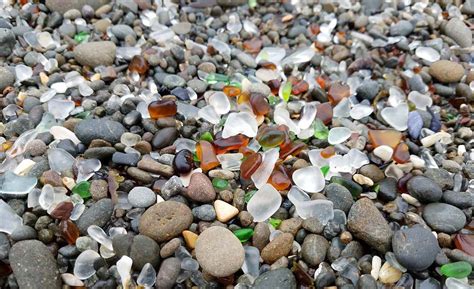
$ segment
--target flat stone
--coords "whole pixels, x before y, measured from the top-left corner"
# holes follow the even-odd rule
[[[202,173],[197,172],[192,174],[189,185],[187,191],[187,196],[194,201],[201,202],[205,203],[213,201],[216,197],[216,193],[214,187],[209,179],[206,175]]]
[[[354,202],[352,195],[349,190],[345,187],[339,184],[334,183],[330,183],[325,189],[326,196],[334,205],[334,209],[339,209],[347,213],[350,209]]]
[[[84,212],[76,222],[76,224],[80,231],[82,235],[87,235],[87,228],[92,225],[96,225],[102,227],[106,225],[109,221],[113,212],[114,207],[111,199],[106,198],[98,201],[85,210]]]
[[[110,0],[46,0],[46,5],[50,10],[59,12],[63,14],[64,13],[69,10],[74,9],[81,10],[84,5],[89,5],[95,9],[96,9],[110,2]]]
[[[168,178],[174,175],[174,170],[172,166],[167,165],[160,163],[156,161],[148,155],[145,155],[138,163],[137,165],[139,169],[155,174],[157,174]]]
[[[74,48],[74,56],[76,61],[82,65],[87,66],[94,68],[101,65],[105,66],[109,66],[113,64],[115,59],[116,53],[116,47],[114,43],[110,41],[102,41],[98,42],[89,42],[80,44]]]
[[[118,122],[110,120],[102,119],[87,119],[79,122],[75,127],[74,132],[81,142],[88,145],[95,139],[101,139],[109,142],[114,144],[120,142],[120,137],[125,131],[123,125]]]
[[[244,249],[239,239],[229,230],[225,228],[217,226],[213,226],[203,231],[199,236],[196,243],[196,257],[201,267],[207,272],[213,276],[218,277],[224,277],[229,276],[238,271],[243,265],[245,254]]]
[[[421,202],[427,203],[431,202],[435,202],[440,200],[442,196],[442,191],[440,187],[434,182],[430,179],[426,177],[422,176],[415,176],[410,179],[407,183],[407,189],[410,194]]]
[[[59,276],[59,272],[56,261],[50,250],[42,242],[35,240],[28,240],[15,243],[12,247],[9,256],[9,261],[19,287],[22,288],[46,288],[57,289],[61,288],[61,281]]]
[[[444,83],[448,83],[459,82],[465,73],[465,71],[462,65],[458,63],[447,60],[440,60],[435,62],[430,66],[429,70],[429,74],[433,77],[440,82]]]
[[[433,230],[437,231],[451,234],[456,232],[463,228],[466,222],[466,217],[464,213],[458,208],[448,204],[442,203],[432,203],[425,206],[423,212],[423,218],[426,222]]]
[[[435,260],[436,256],[440,250],[437,238],[430,232],[432,231],[426,229],[421,226],[414,226],[414,227],[397,231],[392,238],[392,248],[398,261],[403,266],[409,270],[416,271],[422,271],[428,268]]]
[[[444,28],[444,30],[445,34],[451,38],[461,47],[466,48],[472,46],[472,34],[470,30],[463,21],[455,17],[452,17],[448,22]]]
[[[261,252],[261,257],[264,261],[264,262],[268,264],[272,264],[280,258],[288,255],[291,250],[294,238],[292,234],[286,233],[282,233],[276,237],[269,243],[265,246]]]
[[[255,281],[251,289],[266,289],[270,288],[275,289],[296,289],[297,287],[296,279],[293,274],[292,271],[287,268],[278,268],[280,269],[272,270],[268,271],[260,275]]]
[[[360,239],[377,250],[383,252],[389,251],[391,239],[393,233],[387,221],[371,200],[366,198],[363,198],[359,200],[352,206],[348,215],[347,227],[350,232],[354,234],[355,237]]]
[[[152,144],[153,148],[157,149],[161,149],[170,145],[172,145],[179,135],[179,133],[177,129],[173,127],[168,127],[162,129],[157,132],[152,140]]]
[[[301,252],[303,260],[310,265],[316,267],[325,260],[327,250],[329,249],[329,242],[323,237],[319,235],[311,234],[306,236],[302,245],[302,250]]]
[[[180,235],[185,230],[189,228],[193,220],[193,216],[189,207],[181,203],[173,201],[166,201],[154,205],[145,211],[143,215],[141,216],[139,226],[139,232],[144,235],[148,236],[160,243],[171,239]]]

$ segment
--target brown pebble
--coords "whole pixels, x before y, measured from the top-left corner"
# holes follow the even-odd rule
[[[286,256],[290,253],[294,239],[292,234],[288,233],[282,233],[276,237],[269,243],[264,247],[261,253],[261,256],[265,263],[272,264],[281,257]]]

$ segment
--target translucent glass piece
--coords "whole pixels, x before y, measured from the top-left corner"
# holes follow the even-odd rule
[[[432,62],[438,61],[440,58],[440,54],[434,49],[430,47],[418,47],[415,52],[415,55],[420,58],[427,61]]]
[[[228,97],[222,92],[215,92],[209,97],[208,102],[214,109],[216,113],[220,115],[229,113],[230,107],[230,103]]]
[[[317,104],[314,102],[309,102],[311,103],[306,103],[304,107],[303,108],[301,117],[298,123],[299,128],[301,129],[305,129],[309,128],[313,121],[316,115],[317,111],[316,106]]]
[[[225,123],[224,128],[222,132],[222,137],[227,138],[238,134],[242,134],[247,136],[251,138],[257,136],[258,124],[254,116],[247,112],[236,112],[234,113],[230,113]]]
[[[298,50],[284,59],[283,58],[282,65],[290,64],[288,65],[294,65],[307,62],[311,60],[312,58],[316,53],[314,48],[310,46],[310,47],[305,48]]]
[[[220,122],[220,118],[219,114],[215,111],[215,109],[212,105],[208,105],[203,107],[199,110],[198,115],[199,117],[213,124],[217,124]]]
[[[2,200],[0,200],[0,232],[5,232],[3,233],[11,234],[15,229],[23,224],[23,219],[18,215],[16,213],[7,203]]]
[[[319,167],[311,166],[299,169],[294,172],[292,177],[294,182],[296,186],[307,192],[312,193],[320,192],[325,186],[325,180],[323,175]]]
[[[15,66],[16,83],[19,83],[23,82],[23,81],[31,78],[33,74],[33,71],[31,67],[21,64]]]
[[[422,110],[426,110],[427,107],[431,107],[433,102],[432,98],[428,95],[422,94],[417,91],[411,91],[408,96],[408,100],[415,104],[416,108]]]
[[[275,64],[279,64],[281,60],[285,57],[286,53],[286,52],[284,48],[276,47],[264,47],[259,53],[256,58],[256,62],[258,63],[262,61],[267,61]]]
[[[146,288],[150,288],[155,284],[156,280],[157,273],[153,267],[150,263],[146,263],[143,267],[137,279],[137,284],[142,286]]]
[[[267,182],[274,168],[275,164],[279,157],[279,152],[277,148],[272,148],[263,154],[262,162],[255,172],[252,174],[251,178],[257,188],[262,188]]]
[[[397,130],[399,131],[403,131],[407,129],[408,117],[409,111],[408,104],[406,103],[400,103],[398,106],[394,107],[386,107],[381,111],[381,115],[386,122],[391,126]]]
[[[242,162],[243,156],[243,154],[239,153],[229,153],[225,154],[221,154],[216,156],[220,163],[222,168],[223,169],[231,171],[238,171],[240,170],[240,166]]]
[[[255,222],[263,222],[269,218],[277,211],[281,204],[282,198],[280,194],[273,186],[269,184],[265,184],[254,194],[250,200],[247,205],[247,210],[253,217]]]
[[[47,185],[44,185],[41,191],[41,193],[39,197],[39,205],[45,210],[47,210],[53,205],[54,201],[55,194],[54,189],[50,184],[45,184]]]
[[[319,220],[325,226],[329,221],[333,219],[334,215],[333,204],[331,201],[325,200],[311,200],[309,201],[302,202],[295,205],[296,211],[300,217],[304,219],[311,218],[315,218]]]
[[[229,15],[229,19],[226,25],[227,30],[232,33],[235,34],[239,33],[242,28],[242,24],[240,21],[238,14],[234,13],[233,13]]]
[[[112,243],[112,241],[100,227],[95,225],[92,225],[88,227],[87,231],[90,237],[96,241],[100,244],[104,246],[109,250],[113,250]]]
[[[119,273],[123,287],[124,288],[129,288],[128,284],[131,280],[131,276],[130,272],[132,267],[133,260],[129,257],[125,255],[121,257],[121,258],[116,264],[118,273]]]
[[[348,139],[351,135],[351,133],[352,133],[350,129],[345,127],[333,127],[329,132],[328,138],[328,142],[333,145],[342,143]]]
[[[258,277],[260,272],[259,271],[259,267],[260,253],[258,249],[258,248],[251,246],[244,246],[245,253],[245,257],[244,262],[242,266],[242,271],[246,274],[248,274],[254,277]]]
[[[96,252],[92,250],[87,250],[83,252],[77,257],[77,258],[75,262],[74,271],[74,275],[80,279],[83,280],[87,279],[94,275],[96,272],[96,270],[94,266],[95,262],[100,258],[101,258],[99,254]]]
[[[48,159],[50,168],[55,171],[59,173],[71,170],[73,165],[75,162],[75,158],[65,150],[60,148],[53,148],[48,150]]]
[[[368,116],[373,113],[373,109],[371,106],[363,104],[357,104],[351,109],[350,114],[351,118],[358,120]]]
[[[36,177],[20,176],[10,171],[6,171],[3,175],[0,175],[0,195],[7,196],[22,196],[26,195],[31,192],[32,189],[36,186],[37,182]]]
[[[56,119],[60,119],[62,120],[67,118],[72,110],[73,110],[75,106],[74,102],[69,100],[51,99],[48,103],[48,110]]]

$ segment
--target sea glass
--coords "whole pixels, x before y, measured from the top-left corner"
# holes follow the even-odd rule
[[[200,162],[200,167],[203,171],[207,171],[212,169],[218,166],[219,162],[216,156],[215,150],[211,143],[204,141],[200,140],[196,145],[196,155]]]
[[[241,228],[243,229],[239,229],[233,232],[236,237],[243,243],[248,241],[253,235],[254,234],[254,230],[251,228]]]
[[[92,250],[87,250],[83,252],[76,258],[76,259],[74,267],[74,275],[80,279],[83,280],[87,279],[94,275],[96,271],[95,267],[95,263],[101,258],[99,254],[96,252]]]
[[[398,163],[402,164],[406,163],[410,160],[410,156],[409,149],[407,144],[403,142],[401,142],[401,143],[397,145],[393,152],[392,159]]]
[[[224,125],[224,128],[222,132],[222,137],[227,138],[238,134],[242,134],[246,136],[251,138],[256,136],[258,128],[257,122],[254,116],[247,112],[234,112],[229,114],[227,119]]]
[[[277,148],[273,148],[263,153],[263,159],[261,164],[252,175],[251,178],[257,188],[263,188],[267,182],[279,157],[279,153]]]
[[[341,83],[342,82],[337,82],[333,84],[332,84],[328,92],[328,98],[331,104],[333,105],[337,105],[341,100],[350,96],[350,89],[349,85]]]
[[[375,148],[376,147],[383,145],[387,145],[395,149],[398,144],[400,143],[402,136],[403,135],[399,132],[394,130],[369,130],[368,134],[369,140]]]
[[[73,245],[79,237],[80,236],[80,232],[78,228],[72,221],[68,220],[64,220],[59,223],[59,230],[61,234],[61,236],[65,239],[68,244]],[[79,275],[75,273],[75,275],[81,279],[86,279],[91,276],[89,276],[85,278],[81,278],[80,275]],[[76,266],[77,264],[77,259],[76,261]]]
[[[222,154],[230,151],[237,150],[241,147],[244,147],[248,145],[249,139],[243,135],[242,134],[238,134],[227,138],[224,138],[220,137],[215,139],[212,143],[214,146],[217,155],[218,154]]]
[[[250,200],[247,205],[247,210],[253,217],[255,222],[262,222],[266,220],[272,216],[279,208],[281,204],[282,198],[280,194],[274,187],[269,184],[264,184],[253,196]]]
[[[177,112],[177,106],[175,101],[171,100],[159,100],[157,101],[151,102],[148,107],[148,111],[150,116],[152,119],[156,119],[165,117],[174,116]]]
[[[301,168],[295,171],[292,177],[294,182],[297,186],[305,191],[310,193],[314,193],[319,192],[324,189],[325,185],[325,179],[319,167],[313,166],[309,166],[307,167]]]
[[[140,273],[137,278],[137,284],[146,288],[152,288],[156,281],[157,274],[152,264],[148,263],[146,263],[143,267]]]
[[[270,111],[270,105],[264,95],[259,93],[252,93],[250,97],[250,103],[252,107],[253,112],[257,115],[265,115],[269,113]]]
[[[472,271],[472,265],[465,261],[459,261],[457,262],[445,264],[440,268],[441,273],[446,276],[461,279],[459,278],[464,278],[470,275]]]
[[[5,232],[3,233],[11,234],[15,229],[23,224],[23,220],[5,201],[1,200],[0,201],[0,232]]]
[[[258,169],[261,164],[263,159],[261,154],[257,152],[254,152],[247,156],[240,166],[240,170],[241,176],[244,179],[250,179],[254,172]]]
[[[9,196],[23,196],[29,194],[34,187],[35,187],[37,183],[37,179],[35,177],[23,176],[18,175],[10,171],[6,171],[3,175],[0,175],[0,195]]]

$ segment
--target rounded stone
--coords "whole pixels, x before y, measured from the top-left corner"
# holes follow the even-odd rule
[[[425,206],[423,213],[423,217],[427,224],[434,230],[446,233],[454,233],[458,231],[463,228],[466,222],[466,217],[464,213],[458,208],[448,204],[442,203],[432,203]]]
[[[0,92],[8,86],[14,85],[13,84],[15,80],[15,75],[8,69],[4,67],[0,67]]]
[[[191,225],[193,218],[191,210],[185,205],[181,203],[173,201],[166,201],[154,205],[145,211],[143,215],[141,216],[139,226],[139,232],[153,239],[158,242],[164,242],[178,236]]]
[[[229,230],[222,227],[215,226],[207,229],[200,234],[197,240],[195,249],[197,261],[204,270],[213,276],[218,277],[224,277],[229,276],[238,271],[243,265],[245,254],[244,249],[239,239]]]
[[[156,133],[152,140],[152,144],[153,148],[157,149],[161,149],[168,146],[173,144],[175,140],[179,137],[179,131],[174,127],[168,127],[160,130]]]
[[[440,82],[445,83],[459,82],[465,73],[465,71],[462,65],[458,63],[447,60],[439,60],[432,64],[429,69],[429,74],[433,77]]]
[[[114,206],[111,199],[105,198],[98,201],[92,205],[87,209],[84,212],[76,222],[76,224],[82,234],[87,235],[87,228],[92,225],[96,225],[102,227],[109,222],[110,219],[113,212]]]
[[[301,252],[303,260],[310,265],[316,267],[322,262],[323,262],[326,256],[326,253],[329,247],[329,242],[323,237],[319,235],[313,234],[306,236],[302,245],[302,250]]]
[[[112,65],[115,59],[116,53],[116,47],[114,43],[110,41],[102,41],[98,42],[94,42],[82,43],[75,47],[74,52],[74,56],[76,61],[82,65],[87,66],[94,68],[101,65],[108,66]]]
[[[428,230],[420,226],[414,226],[414,227],[397,231],[392,238],[392,248],[398,261],[403,266],[409,270],[416,271],[421,271],[427,269],[435,260],[436,256],[440,250],[436,237]]]
[[[347,213],[350,209],[354,202],[353,198],[349,190],[345,187],[339,184],[333,183],[332,183],[327,186],[325,190],[326,196],[328,200],[332,201],[334,205],[334,209],[339,209]]]
[[[85,144],[89,144],[96,139],[101,139],[107,141],[111,143],[116,143],[120,142],[121,135],[126,131],[122,124],[116,121],[109,120],[105,119],[87,119],[78,123],[75,128],[74,131],[79,140]]]
[[[15,243],[12,247],[9,256],[9,261],[18,284],[19,288],[46,288],[57,289],[61,288],[61,282],[59,276],[59,272],[56,261],[48,247],[39,241],[35,240],[28,240]]]
[[[255,289],[266,289],[270,288],[275,289],[297,289],[296,279],[291,270],[287,268],[279,268],[281,269],[271,270],[266,272],[260,275],[255,281],[252,288]]]
[[[130,204],[134,207],[142,208],[146,208],[156,203],[156,194],[150,189],[146,187],[135,187],[129,192],[128,196],[128,200]]]
[[[407,189],[410,194],[421,202],[427,203],[439,201],[442,196],[442,191],[440,187],[434,182],[430,179],[426,177],[422,176],[415,176],[410,179],[407,183]]]
[[[214,188],[210,180],[204,173],[196,173],[192,174],[189,185],[187,191],[187,196],[194,201],[201,202],[205,203],[213,201],[216,197],[216,193]]]

